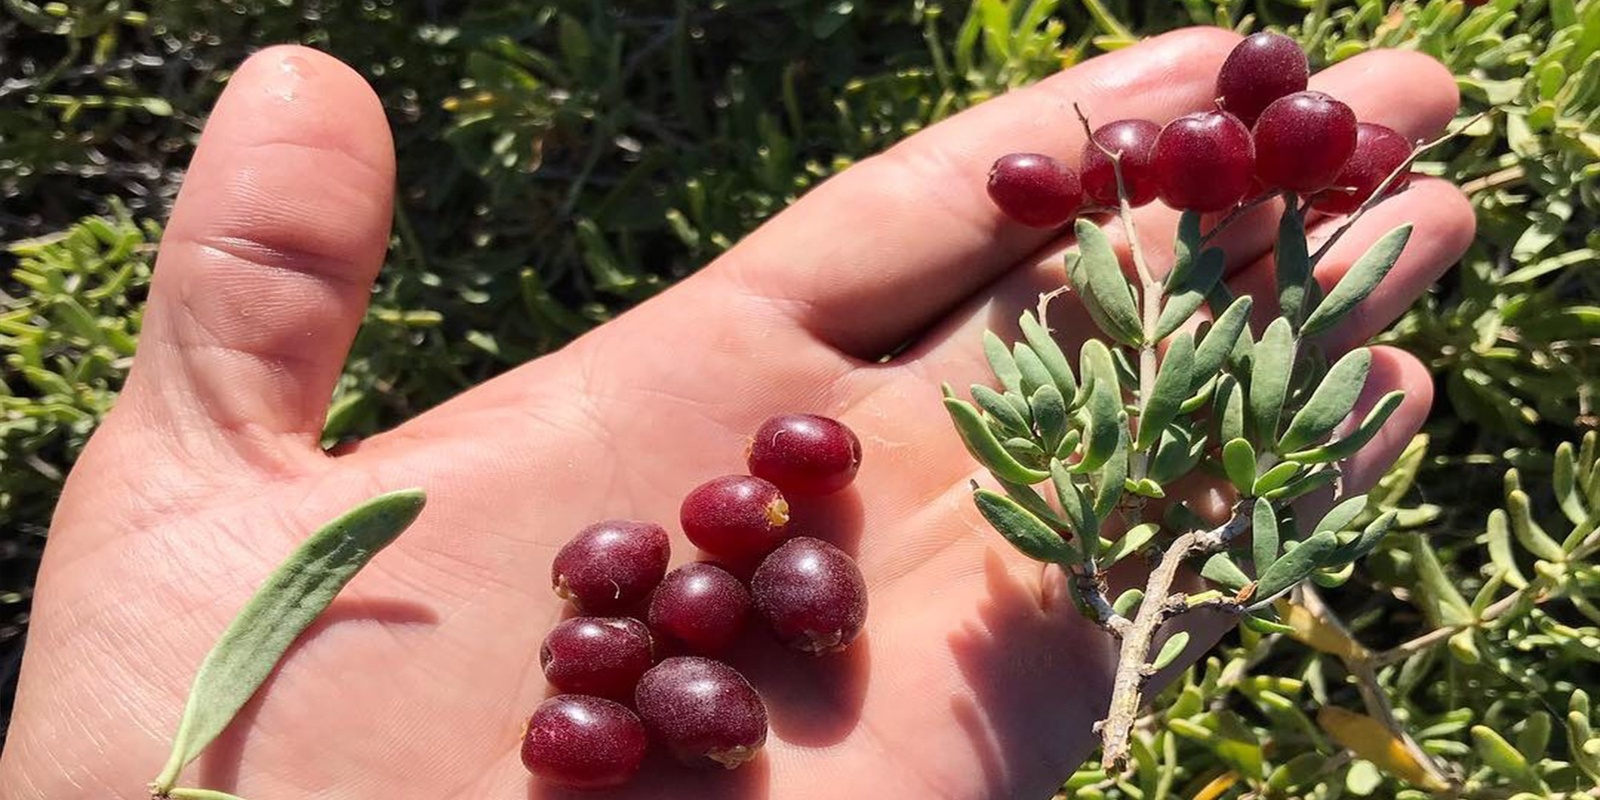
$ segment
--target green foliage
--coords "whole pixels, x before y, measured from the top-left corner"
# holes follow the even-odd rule
[[[1571,792],[1586,761],[1572,749],[1596,722],[1581,691],[1596,675],[1580,646],[1594,625],[1568,598],[1497,625],[1456,631],[1497,573],[1490,604],[1540,577],[1537,552],[1565,542],[1574,496],[1555,447],[1595,421],[1600,325],[1597,115],[1596,0],[1286,2],[1279,0],[838,3],[827,0],[760,0],[730,4],[640,2],[614,14],[596,3],[278,2],[271,0],[6,0],[0,21],[0,241],[30,240],[0,263],[0,717],[16,670],[33,572],[60,481],[121,383],[157,236],[204,115],[232,69],[251,48],[302,40],[342,57],[375,84],[397,135],[400,196],[391,255],[329,420],[329,438],[360,435],[408,416],[488,376],[561,344],[701,265],[825,176],[957,110],[1094,54],[1190,22],[1285,29],[1308,45],[1317,68],[1379,46],[1418,49],[1440,57],[1457,76],[1468,114],[1492,114],[1417,166],[1466,186],[1481,227],[1465,262],[1380,340],[1418,353],[1440,379],[1428,449],[1415,448],[1370,500],[1400,528],[1349,574],[1320,574],[1329,608],[1368,646],[1388,648],[1443,627],[1444,643],[1378,671],[1379,685],[1412,739],[1459,770],[1476,797],[1506,797],[1532,783],[1481,726],[1511,745],[1554,793]],[[1072,778],[1077,796],[1195,797],[1206,787],[1238,795],[1262,774],[1270,796],[1393,796],[1403,790],[1395,774],[1347,754],[1317,723],[1320,708],[1363,709],[1345,661],[1283,635],[1245,631],[1163,695],[1134,749],[1137,774],[1119,785],[1088,769]],[[1204,442],[1169,428],[1151,448],[1150,474],[1163,484],[1194,468]],[[1224,412],[1214,424],[1243,433],[1246,387],[1229,377],[1190,387]],[[1077,355],[1056,357],[1025,336],[1063,400],[1078,393]],[[1024,393],[1016,366],[1005,402],[1059,427],[1049,393]],[[1193,374],[1213,377],[1232,354],[1197,337]],[[1115,486],[1065,510],[1067,526],[1082,530]],[[1205,573],[1247,578],[1253,555],[1238,554]],[[1219,311],[1231,300],[1168,288],[1170,306],[1204,299]],[[1515,465],[1527,499],[1503,494],[1503,472]],[[1078,449],[1081,432],[1060,431],[1053,454]],[[1511,527],[1524,503],[1534,526]],[[1115,601],[1130,614],[1137,590]],[[1134,546],[1100,555],[1136,558]],[[1114,547],[1085,536],[1079,548]],[[1510,559],[1518,571],[1483,569]],[[42,291],[20,276],[44,275]]]

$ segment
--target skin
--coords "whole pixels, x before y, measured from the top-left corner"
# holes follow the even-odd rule
[[[839,417],[861,435],[865,461],[853,488],[797,511],[797,524],[858,554],[872,594],[867,633],[847,655],[808,661],[756,637],[731,657],[767,698],[773,724],[764,756],[734,774],[693,773],[655,761],[623,797],[802,798],[845,786],[858,797],[1045,797],[1094,747],[1090,726],[1105,710],[1114,642],[1070,609],[1051,573],[1016,555],[976,515],[966,483],[980,474],[939,409],[939,382],[962,386],[988,378],[979,347],[983,327],[1006,327],[1060,281],[1059,239],[1003,221],[984,194],[987,166],[1005,151],[1041,151],[1074,160],[1084,141],[1070,103],[1102,120],[1138,116],[1163,121],[1210,105],[1213,76],[1237,36],[1200,28],[1173,33],[1091,61],[940,123],[817,188],[703,271],[559,352],[529,363],[335,456],[319,449],[316,434],[387,241],[394,165],[386,119],[368,86],[343,64],[304,48],[270,48],[245,63],[211,117],[163,243],[138,355],[124,395],[68,479],[42,569],[9,743],[0,762],[0,798],[140,798],[164,760],[195,667],[254,586],[311,529],[378,491],[418,485],[431,495],[422,519],[354,581],[183,783],[257,798],[548,798],[567,796],[531,780],[516,758],[521,725],[547,690],[537,664],[538,643],[564,611],[543,580],[555,550],[582,525],[607,516],[673,521],[683,493],[708,477],[741,470],[745,438],[771,413],[804,410]],[[1369,215],[1335,250],[1317,276],[1330,284],[1374,238],[1404,220],[1418,229],[1387,282],[1323,343],[1336,353],[1383,329],[1461,255],[1473,235],[1473,213],[1454,187],[1425,178]],[[1419,54],[1373,51],[1316,75],[1311,84],[1414,139],[1433,136],[1451,119],[1458,97],[1448,72]],[[1431,402],[1428,373],[1405,353],[1378,350],[1360,413],[1385,390],[1404,387],[1409,399],[1370,448],[1345,466],[1352,486],[1369,485],[1420,425]],[[1238,291],[1269,286],[1273,209],[1251,215],[1223,237]],[[1176,213],[1154,205],[1138,214],[1156,270],[1165,270]],[[1073,350],[1092,328],[1065,298],[1051,305],[1051,323]],[[1227,502],[1208,486],[1184,490],[1201,507]],[[675,564],[693,552],[675,531]]]

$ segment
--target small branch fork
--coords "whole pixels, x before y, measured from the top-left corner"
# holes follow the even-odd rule
[[[1142,703],[1144,688],[1154,672],[1149,662],[1153,641],[1166,622],[1196,607],[1239,613],[1242,609],[1237,603],[1211,602],[1192,607],[1187,595],[1171,590],[1183,563],[1192,557],[1217,553],[1250,528],[1256,499],[1250,498],[1237,503],[1228,521],[1213,529],[1191,531],[1181,535],[1157,555],[1157,560],[1146,584],[1144,596],[1132,620],[1118,616],[1111,622],[1122,621],[1122,626],[1102,624],[1122,641],[1108,715],[1098,726],[1102,742],[1102,766],[1109,774],[1120,774],[1128,766],[1130,737]]]

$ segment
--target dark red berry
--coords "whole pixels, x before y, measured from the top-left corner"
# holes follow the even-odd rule
[[[1114,206],[1119,204],[1118,189],[1112,160],[1101,148],[1120,152],[1121,170],[1130,205],[1137,208],[1157,198],[1157,179],[1152,166],[1155,141],[1162,127],[1154,122],[1140,119],[1126,119],[1105,124],[1092,133],[1092,141],[1085,144],[1081,166],[1081,181],[1085,196],[1099,205]]]
[[[823,416],[808,414],[783,414],[768,419],[755,433],[748,454],[747,462],[751,473],[774,484],[787,496],[807,496],[824,495],[840,490],[852,482],[861,463],[861,445],[856,435],[839,421]]]
[[[1286,36],[1270,32],[1260,32],[1247,37],[1232,50],[1219,70],[1216,86],[1216,94],[1225,110],[1237,116],[1247,124],[1253,124],[1267,106],[1281,97],[1306,89],[1310,75],[1306,55],[1295,41]]]
[[[647,734],[638,716],[626,707],[610,700],[580,695],[559,695],[546,700],[537,707],[529,720],[521,750],[522,762],[531,773],[554,784],[574,789],[594,789],[614,787],[627,783],[638,771],[647,748]]]
[[[988,195],[1006,216],[1017,222],[1031,227],[1048,228],[1060,225],[1073,218],[1082,202],[1082,192],[1078,177],[1070,168],[1056,159],[1044,155],[1031,153],[1012,153],[999,158],[990,169],[987,187]]]
[[[1303,91],[1280,98],[1263,111],[1252,132],[1255,149],[1257,174],[1269,188],[1285,189],[1308,194],[1318,191],[1332,184],[1356,146],[1357,124],[1353,111],[1345,104],[1321,92]]]
[[[752,759],[763,745],[767,734],[767,713],[763,701],[746,679],[735,669],[721,662],[699,657],[687,656],[666,658],[643,676],[636,691],[635,702],[642,720],[656,741],[666,746],[681,762],[697,766],[719,765],[732,769]]]
[[[759,557],[775,548],[788,534],[789,507],[780,490],[769,481],[751,475],[729,475],[713,479],[697,487],[686,496],[680,510],[680,522],[689,539],[707,553],[737,561]]]
[[[868,600],[864,578],[853,559],[833,545],[811,537],[796,537],[770,554],[757,569],[751,581],[751,588],[756,607],[781,642],[794,649],[815,654],[822,654],[843,650],[860,634],[865,621]]]
[[[678,643],[691,652],[704,655],[715,655],[728,648],[743,630],[748,620],[751,604],[749,593],[739,579],[714,564],[697,562],[681,566],[668,574],[652,595],[648,611],[649,625],[663,636]]]
[[[1355,150],[1329,188],[1318,194],[1312,204],[1316,210],[1332,214],[1347,214],[1353,212],[1369,199],[1384,180],[1409,158],[1413,150],[1411,142],[1394,130],[1378,124],[1362,122],[1357,125]],[[1388,191],[1395,191],[1407,186],[1409,175],[1401,175]]]
[[[654,662],[653,644],[649,630],[643,623],[631,618],[576,617],[560,622],[547,636],[540,650],[540,662],[547,680],[560,692],[596,696],[625,701],[630,699],[639,678]]]
[[[620,613],[647,597],[665,573],[670,556],[670,546],[667,533],[661,526],[649,522],[622,520],[612,520],[593,524],[584,528],[557,553],[552,565],[552,585],[558,595],[571,600],[582,610],[591,614],[609,614]]]
[[[1253,172],[1254,151],[1249,130],[1239,119],[1226,112],[1209,111],[1186,115],[1169,122],[1157,136],[1152,162],[1157,177],[1159,195],[1163,202],[1176,209],[1212,212],[1228,209],[1245,197],[1249,189]]]

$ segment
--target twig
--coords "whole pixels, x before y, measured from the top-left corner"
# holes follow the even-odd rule
[[[1265,192],[1257,197],[1236,206],[1222,219],[1200,238],[1199,245],[1202,250],[1222,231],[1253,209],[1277,197],[1275,192]]]
[[[1129,741],[1142,701],[1144,687],[1151,674],[1148,662],[1152,643],[1162,624],[1190,608],[1184,595],[1171,591],[1183,562],[1193,556],[1217,552],[1250,527],[1256,499],[1240,500],[1226,524],[1209,530],[1188,532],[1178,537],[1160,555],[1146,585],[1145,594],[1131,623],[1122,636],[1122,644],[1107,717],[1099,726],[1102,743],[1102,768],[1115,775],[1126,768],[1129,757]]]

